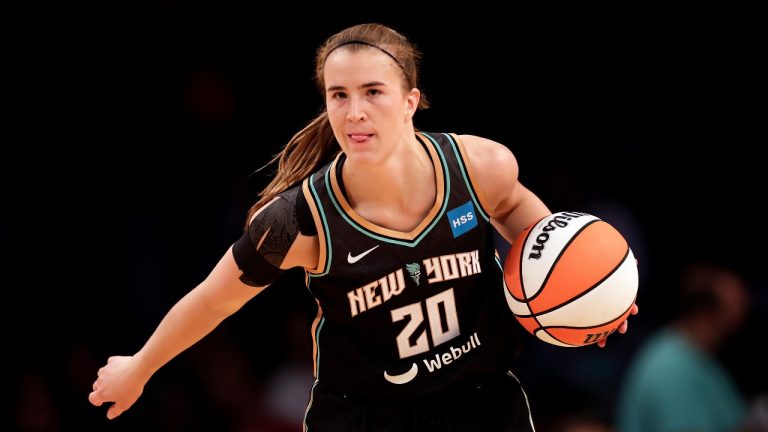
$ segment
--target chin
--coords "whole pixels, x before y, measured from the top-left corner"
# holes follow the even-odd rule
[[[381,163],[382,159],[376,152],[372,151],[356,151],[354,150],[345,152],[348,161],[356,165],[377,165]]]

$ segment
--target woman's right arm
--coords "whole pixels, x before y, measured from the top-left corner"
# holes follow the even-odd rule
[[[110,357],[107,364],[98,371],[98,377],[93,386],[93,391],[88,397],[92,404],[99,406],[106,402],[115,402],[108,411],[107,417],[113,419],[129,408],[139,398],[145,384],[154,373],[167,362],[205,336],[227,317],[237,311],[248,301],[265,288],[246,285],[240,279],[242,273],[236,264],[230,248],[215,267],[207,278],[172,307],[141,350],[132,356],[120,356]]]
[[[247,302],[270,284],[259,274],[276,274],[276,268],[268,269],[269,264],[265,262],[255,266],[248,266],[248,256],[239,256],[237,262],[231,246],[206,279],[174,305],[142,348],[135,355],[110,357],[107,364],[98,371],[98,377],[93,386],[93,392],[89,394],[89,401],[98,407],[106,402],[114,402],[107,412],[107,417],[113,419],[129,408],[140,396],[147,381],[161,367],[180,353],[201,339],[219,325],[223,320],[237,311]],[[284,241],[287,234],[291,241],[273,242],[288,247],[288,251],[280,251],[278,246],[265,241],[266,233],[257,237],[262,240],[258,246],[250,244],[260,254],[264,248],[273,254],[278,253],[282,255],[280,269],[299,267],[313,269],[317,266],[319,245],[317,236],[306,236],[291,227],[297,224],[284,220],[286,214],[293,214],[284,207],[285,201],[273,206],[271,201],[255,215],[251,222],[251,228],[266,224],[274,227],[265,231],[281,233]],[[235,244],[247,249],[250,245],[241,241]],[[246,266],[247,270],[241,270],[238,262]],[[269,243],[270,248],[262,245]],[[252,283],[259,279],[261,283]]]

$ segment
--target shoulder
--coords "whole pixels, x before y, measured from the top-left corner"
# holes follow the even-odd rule
[[[243,238],[248,240],[251,248],[274,266],[283,269],[298,267],[313,269],[317,266],[318,249],[316,228],[299,185],[283,191],[259,209],[250,220],[247,231]]]
[[[485,196],[492,213],[501,198],[515,187],[518,177],[518,166],[516,158],[508,148],[500,143],[486,138],[470,135],[460,135],[459,140],[464,149],[469,167],[472,173],[473,181]]]
[[[260,208],[252,215],[249,221],[249,225],[254,223],[258,218],[261,219],[267,217],[271,220],[276,219],[283,219],[293,217],[297,199],[300,195],[301,187],[299,184],[281,192]]]
[[[513,170],[516,177],[518,167],[516,159],[512,152],[505,146],[498,142],[482,137],[471,135],[458,135],[463,144],[472,167],[477,173],[482,175],[482,171],[497,168],[506,171]],[[489,174],[494,173],[492,170]]]

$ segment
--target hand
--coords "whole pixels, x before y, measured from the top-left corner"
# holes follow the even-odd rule
[[[136,360],[130,356],[113,356],[108,359],[108,363],[98,371],[98,377],[93,385],[93,389],[88,398],[93,405],[100,406],[105,402],[114,402],[108,410],[107,419],[114,419],[132,406],[141,394],[147,379],[136,371]]]
[[[618,332],[622,334],[626,333],[628,329],[628,320],[626,320],[618,327]],[[630,315],[635,315],[640,311],[637,305],[633,303],[630,310]],[[606,345],[607,337],[597,342],[597,344],[600,348],[604,348]]]

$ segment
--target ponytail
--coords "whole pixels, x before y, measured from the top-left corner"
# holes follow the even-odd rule
[[[325,109],[323,112],[300,131],[294,135],[279,153],[275,155],[268,165],[278,161],[277,173],[270,183],[260,192],[258,201],[250,208],[246,222],[246,228],[253,215],[263,206],[279,194],[311,174],[332,158],[338,152],[338,148],[335,144],[335,138]]]

